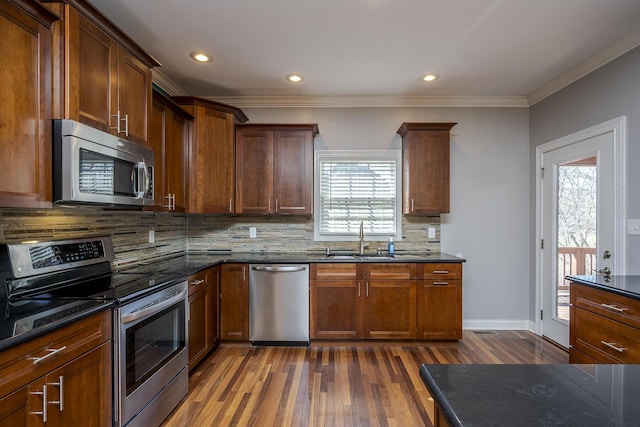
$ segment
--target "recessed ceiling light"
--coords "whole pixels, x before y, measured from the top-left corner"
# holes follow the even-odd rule
[[[207,54],[201,51],[194,51],[190,53],[190,57],[194,60],[198,62],[202,62],[204,63],[213,61],[212,60],[212,58]]]
[[[420,78],[422,81],[429,82],[433,81],[439,78],[439,75],[435,73],[429,73],[424,75]]]
[[[300,82],[305,79],[304,78],[301,74],[295,73],[291,73],[287,75],[286,74],[285,79],[291,82],[296,83]]]

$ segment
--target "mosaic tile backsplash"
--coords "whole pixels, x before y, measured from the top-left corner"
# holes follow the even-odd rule
[[[42,210],[0,209],[0,242],[13,243],[30,240],[48,240],[110,235],[113,240],[116,256],[113,267],[121,267],[186,251],[230,250],[234,252],[298,252],[321,251],[328,247],[334,250],[357,250],[357,242],[314,242],[313,237],[313,220],[309,217],[290,217],[194,215],[146,212],[113,211],[82,207],[56,207]],[[440,218],[436,216],[404,216],[403,221],[403,240],[396,243],[396,251],[440,251]],[[370,242],[367,251],[375,251],[376,247],[386,248],[386,241]],[[428,239],[428,227],[436,228],[435,239]],[[249,227],[256,227],[257,238],[249,238]],[[155,243],[149,243],[149,230],[154,230]]]

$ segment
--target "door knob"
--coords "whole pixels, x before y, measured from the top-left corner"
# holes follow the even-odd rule
[[[604,268],[597,270],[597,273],[603,274],[603,275],[607,276],[611,275],[612,271],[610,267],[604,267]]]
[[[612,255],[610,251],[609,250],[605,250],[603,254],[604,259],[608,259],[611,258]]]

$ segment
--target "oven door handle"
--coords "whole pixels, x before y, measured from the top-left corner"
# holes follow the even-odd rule
[[[181,300],[184,300],[187,292],[187,290],[185,289],[166,299],[159,301],[152,305],[142,309],[136,310],[128,314],[122,315],[120,320],[122,324],[127,324],[142,318],[158,312],[165,308],[170,306]]]

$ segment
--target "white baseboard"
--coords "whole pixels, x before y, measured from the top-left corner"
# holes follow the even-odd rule
[[[528,330],[535,333],[535,324],[528,320],[505,320],[495,319],[493,320],[463,320],[463,329],[468,330]]]

